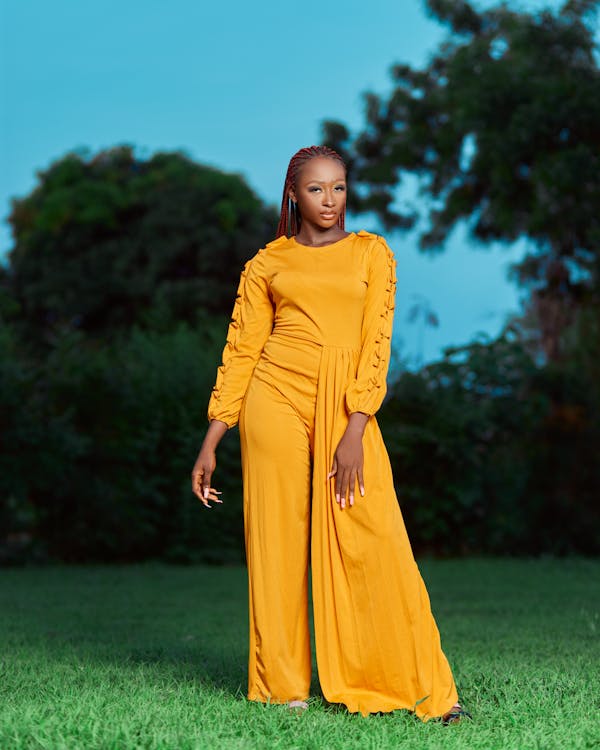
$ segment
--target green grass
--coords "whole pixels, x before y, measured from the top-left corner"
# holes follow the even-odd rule
[[[127,567],[62,567],[0,570],[0,750],[35,749],[129,750],[226,748],[329,748],[370,750],[380,748],[520,750],[559,748],[565,750],[600,747],[600,560],[551,560],[529,561],[470,560],[466,561],[423,561],[421,567],[463,702],[473,712],[474,722],[448,727],[420,723],[405,712],[362,718],[322,704],[316,679],[309,712],[294,717],[284,707],[255,704],[245,701],[247,629],[245,572],[242,568],[170,567],[155,564]]]

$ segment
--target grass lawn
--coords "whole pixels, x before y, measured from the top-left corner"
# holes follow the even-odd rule
[[[512,750],[600,748],[600,560],[496,560],[424,561],[420,565],[463,702],[475,721],[449,727],[421,723],[405,712],[363,718],[322,704],[316,678],[309,712],[294,717],[283,707],[250,703],[245,700],[247,629],[245,572],[244,568],[170,567],[156,564],[125,567],[61,567],[0,570],[0,749],[97,750],[234,748],[371,749],[383,748]]]

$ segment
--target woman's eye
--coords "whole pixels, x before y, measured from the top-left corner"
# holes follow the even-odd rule
[[[345,186],[343,185],[339,185],[335,187],[335,190],[342,192],[345,191]]]
[[[320,188],[318,187],[310,187],[309,190],[309,192],[316,192],[320,190]]]

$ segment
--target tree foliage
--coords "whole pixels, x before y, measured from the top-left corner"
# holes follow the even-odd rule
[[[392,461],[400,503],[410,533],[418,550],[441,554],[485,553],[506,554],[574,553],[597,554],[600,550],[600,465],[596,459],[600,440],[600,390],[597,361],[589,370],[584,364],[600,354],[597,320],[581,321],[590,334],[595,329],[595,344],[591,352],[574,344],[570,368],[558,365],[539,366],[531,356],[518,331],[509,326],[497,340],[477,342],[449,350],[443,360],[423,368],[419,373],[404,373],[394,385],[380,419]]]
[[[0,327],[0,562],[23,557],[67,561],[128,561],[159,557],[176,561],[239,562],[243,556],[239,446],[227,435],[219,450],[217,484],[223,491],[224,504],[210,514],[192,494],[190,475],[206,422],[206,408],[225,331],[221,321],[212,331],[193,329],[182,323],[170,332],[131,330],[112,341],[90,346],[80,331],[60,334],[44,361],[34,361],[25,354],[8,326]]]
[[[112,341],[90,346],[79,332],[60,335],[46,358],[38,363],[27,356],[7,325],[0,332],[0,560],[128,561],[157,558],[175,561],[238,562],[243,560],[242,502],[239,445],[234,435],[227,435],[219,449],[215,485],[224,491],[224,504],[206,512],[190,490],[190,472],[202,435],[206,406],[225,329],[216,327],[210,336],[184,324],[166,333],[134,329]],[[581,331],[572,341],[570,366],[538,366],[512,328],[494,342],[475,342],[448,352],[446,358],[415,373],[405,372],[390,388],[389,398],[377,416],[392,462],[399,500],[415,552],[441,554],[598,554],[600,550],[600,465],[596,459],[600,437],[600,331],[597,317],[580,320]],[[584,334],[596,343],[581,347]]]
[[[238,176],[197,164],[181,153],[160,153],[147,160],[136,157],[132,148],[125,146],[102,151],[91,158],[72,152],[38,174],[38,184],[29,196],[14,201],[10,218],[14,241],[3,283],[20,307],[18,321],[27,326],[29,336],[47,336],[58,330],[80,330],[96,336],[111,335],[136,323],[152,327],[166,322],[195,321],[198,312],[229,314],[240,269],[256,249],[272,238],[276,217]]]
[[[416,216],[399,212],[394,204],[405,171],[419,176],[423,193],[429,200],[429,225],[419,238],[422,250],[439,251],[457,222],[466,221],[473,237],[480,242],[530,240],[531,252],[514,268],[515,278],[532,292],[551,359],[561,330],[572,321],[572,311],[591,290],[600,290],[600,78],[594,36],[598,0],[568,1],[556,12],[545,10],[531,14],[512,10],[504,4],[480,12],[464,0],[427,0],[427,11],[452,32],[422,70],[401,63],[392,67],[393,89],[388,97],[367,93],[364,129],[352,136],[342,123],[324,122],[326,142],[343,152],[351,165],[353,181],[358,185],[350,199],[354,211],[374,211],[388,228],[413,226]]]

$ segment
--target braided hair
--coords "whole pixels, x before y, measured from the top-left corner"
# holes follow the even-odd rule
[[[346,166],[341,156],[335,151],[325,146],[310,146],[299,150],[291,159],[287,171],[284,185],[279,224],[277,230],[276,237],[296,235],[300,227],[301,217],[296,204],[289,195],[289,190],[295,187],[298,175],[302,167],[311,159],[318,157],[324,157],[334,159],[346,170]],[[344,230],[345,208],[340,214],[338,221],[340,228]]]

